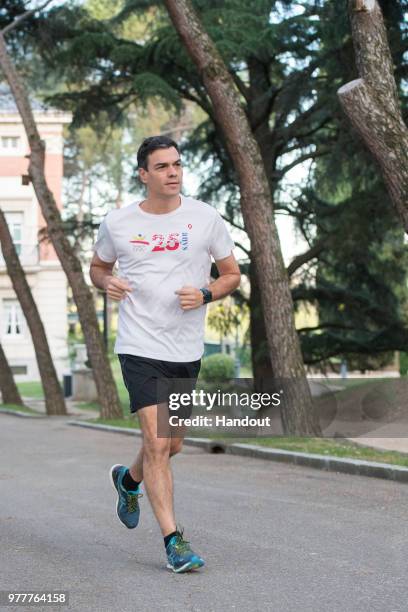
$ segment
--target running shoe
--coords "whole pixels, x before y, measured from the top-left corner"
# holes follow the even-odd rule
[[[183,532],[181,531],[172,537],[166,548],[167,557],[168,559],[167,568],[176,573],[181,573],[190,571],[202,567],[205,563],[203,559],[192,551],[190,547],[189,542],[183,539]]]
[[[130,491],[126,490],[122,483],[127,467],[123,465],[117,464],[110,469],[110,476],[113,487],[115,488],[118,494],[118,498],[116,508],[118,518],[127,528],[132,529],[138,525],[140,515],[139,498],[143,496],[140,492],[140,487],[138,487],[136,491]]]

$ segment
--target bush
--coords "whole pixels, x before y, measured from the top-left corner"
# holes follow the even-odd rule
[[[400,355],[400,374],[405,377],[408,373],[408,353],[406,352],[401,352]]]
[[[234,359],[230,356],[222,353],[217,353],[204,358],[202,360],[200,375],[201,378],[208,382],[222,382],[230,379],[234,377],[235,369]]]

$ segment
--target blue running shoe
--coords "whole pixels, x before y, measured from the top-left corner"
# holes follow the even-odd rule
[[[129,491],[124,488],[122,481],[127,469],[124,465],[117,464],[112,467],[110,471],[110,476],[112,483],[118,494],[118,499],[116,508],[118,518],[127,528],[132,529],[138,525],[140,515],[139,498],[143,496],[140,492],[140,487],[135,491]]]
[[[181,573],[190,571],[201,567],[205,564],[204,560],[193,552],[190,547],[189,542],[183,539],[183,532],[177,532],[177,534],[172,537],[166,548],[167,557],[168,559],[167,568],[172,570],[176,573]]]

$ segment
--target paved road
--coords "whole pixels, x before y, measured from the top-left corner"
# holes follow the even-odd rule
[[[206,557],[207,567],[193,574],[176,575],[166,570],[162,538],[145,497],[143,503],[141,523],[135,531],[126,530],[115,518],[113,491],[107,477],[108,468],[115,462],[127,462],[141,442],[136,438],[68,426],[63,418],[34,420],[0,415],[0,549],[1,561],[0,586],[2,590],[62,589],[70,591],[70,605],[59,610],[107,612],[205,611],[344,612],[405,612],[408,608],[407,557],[408,516],[408,486],[375,479],[328,473],[306,468],[227,455],[210,455],[191,447],[174,459],[177,515],[195,549]]]

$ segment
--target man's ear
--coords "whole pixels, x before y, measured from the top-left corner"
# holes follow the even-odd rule
[[[147,171],[143,168],[139,168],[139,179],[144,185],[147,181],[147,176],[146,178]]]

